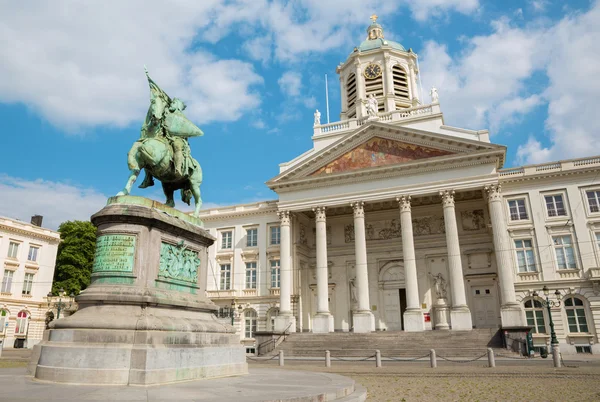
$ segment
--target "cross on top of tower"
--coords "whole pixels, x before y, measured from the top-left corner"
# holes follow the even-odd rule
[[[370,16],[370,18],[372,21],[372,23],[376,23],[376,21],[378,18],[379,17],[375,14],[374,14]]]

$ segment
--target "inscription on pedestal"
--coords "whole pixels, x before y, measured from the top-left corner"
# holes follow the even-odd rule
[[[112,235],[102,235],[97,238],[97,242],[93,268],[93,272],[111,271],[128,272],[133,272],[135,249],[135,236],[129,235]]]

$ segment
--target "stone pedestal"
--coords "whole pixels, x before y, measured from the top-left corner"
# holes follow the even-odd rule
[[[374,315],[369,311],[364,312],[353,312],[353,332],[358,333],[366,333],[373,332],[375,329]]]
[[[282,332],[289,333],[296,332],[296,318],[292,315],[279,315],[275,317],[274,328],[275,332]]]
[[[422,311],[419,309],[409,310],[407,309],[404,313],[403,317],[404,321],[404,331],[409,332],[420,332],[424,331],[424,319]]]
[[[76,298],[80,309],[72,316],[52,322],[47,339],[41,343],[35,375],[36,379],[64,383],[149,385],[208,378],[247,374],[245,351],[233,327],[219,322],[213,313],[219,308],[205,297],[208,249],[215,239],[200,226],[201,222],[174,209],[141,197],[122,196],[109,199],[108,205],[92,217],[92,221],[98,228],[98,238],[91,285]]]
[[[450,309],[445,298],[439,298],[433,306],[434,313],[435,329],[438,330],[448,330],[450,326],[449,325],[449,321]]]
[[[450,313],[452,330],[472,330],[472,319],[470,310],[466,307],[455,307],[457,308],[452,308]]]
[[[325,333],[334,332],[333,323],[333,316],[330,314],[321,314],[317,313],[313,318],[312,327],[312,333]]]
[[[501,323],[502,327],[510,327],[523,326],[526,321],[524,312],[520,305],[506,305],[501,307]]]

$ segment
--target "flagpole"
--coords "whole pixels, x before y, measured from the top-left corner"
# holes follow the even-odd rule
[[[328,92],[328,85],[327,74],[325,74],[326,93],[326,104],[327,120],[328,125],[330,122],[329,109]]]

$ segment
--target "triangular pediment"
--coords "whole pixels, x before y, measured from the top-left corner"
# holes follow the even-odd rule
[[[308,152],[299,157],[291,166],[266,183],[272,189],[291,186],[316,185],[327,185],[333,180],[339,181],[354,180],[360,176],[372,179],[380,175],[389,175],[393,171],[410,171],[414,174],[423,169],[430,170],[447,169],[456,166],[464,166],[475,163],[488,163],[495,161],[497,168],[502,167],[506,148],[500,145],[405,127],[375,122],[370,122],[322,149]]]
[[[404,163],[416,160],[451,155],[456,153],[456,152],[419,145],[375,136],[334,160],[319,168],[309,175],[313,176],[327,174],[331,174],[354,171],[362,169],[373,168]]]

